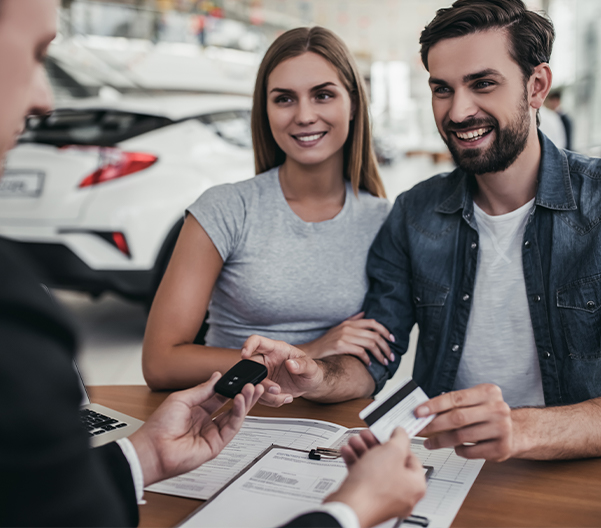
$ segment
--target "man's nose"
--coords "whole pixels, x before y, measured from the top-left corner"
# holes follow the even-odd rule
[[[53,95],[49,81],[44,69],[40,68],[36,73],[36,77],[32,91],[29,111],[29,115],[44,115],[49,113],[53,108]]]
[[[478,112],[478,108],[471,94],[466,90],[456,90],[453,97],[448,117],[452,122],[461,123],[467,119],[475,116]]]

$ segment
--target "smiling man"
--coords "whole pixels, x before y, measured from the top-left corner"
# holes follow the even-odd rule
[[[433,110],[438,129],[458,167],[451,173],[437,175],[399,196],[371,248],[367,265],[370,287],[364,304],[365,318],[373,318],[390,330],[396,339],[390,346],[396,357],[387,367],[374,360],[365,370],[355,358],[341,356],[314,361],[283,343],[268,342],[254,335],[247,343],[243,355],[260,357],[274,370],[273,378],[286,393],[324,401],[334,401],[376,393],[395,372],[407,347],[411,329],[416,322],[420,331],[413,377],[433,399],[416,411],[419,416],[439,413],[426,430],[429,448],[453,446],[461,456],[503,460],[511,456],[530,458],[565,458],[601,455],[601,162],[558,149],[537,128],[538,112],[550,90],[552,75],[548,64],[555,34],[550,20],[526,8],[521,0],[458,0],[451,8],[441,9],[421,34],[421,57],[430,77]],[[286,358],[286,371],[273,369]]]

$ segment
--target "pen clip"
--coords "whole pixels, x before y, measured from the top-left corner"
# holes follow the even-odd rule
[[[310,450],[308,457],[313,460],[330,459],[338,459],[341,455],[340,450],[336,449],[318,447]]]

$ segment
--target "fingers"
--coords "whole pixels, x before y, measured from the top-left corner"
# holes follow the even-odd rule
[[[502,400],[502,394],[501,390],[498,386],[491,384],[483,384],[467,389],[449,392],[433,398],[426,403],[416,408],[415,413],[416,417],[424,417],[433,414],[442,413],[456,408],[473,406],[481,404],[485,402],[496,400]]]
[[[380,443],[373,433],[368,429],[365,429],[360,432],[360,436],[365,443],[370,449],[375,446],[379,445]]]
[[[346,463],[349,467],[353,464],[370,449],[378,445],[380,445],[377,439],[370,430],[366,429],[361,431],[359,435],[351,437],[347,445],[341,448],[341,454]]]
[[[357,314],[350,317],[345,320],[347,321],[354,321],[363,319],[364,315],[365,312],[362,311]]]
[[[267,393],[263,393],[259,401],[263,405],[271,407],[280,407],[286,404],[292,403],[293,399],[293,396],[287,393],[283,393],[276,395]]]
[[[285,362],[285,367],[289,373],[295,376],[312,380],[321,372],[316,362],[312,359],[307,357],[299,358],[290,359]]]

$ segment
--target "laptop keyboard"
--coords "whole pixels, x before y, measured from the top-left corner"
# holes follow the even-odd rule
[[[80,409],[80,417],[85,428],[90,436],[95,436],[110,431],[127,426],[128,424],[97,412],[89,409]]]

